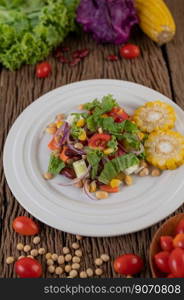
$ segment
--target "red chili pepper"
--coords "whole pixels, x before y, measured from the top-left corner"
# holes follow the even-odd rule
[[[62,56],[60,58],[59,56],[59,61],[62,63],[68,63],[69,61],[66,57]]]
[[[82,58],[86,57],[89,53],[89,50],[87,49],[81,49],[83,50],[79,50],[79,57]]]
[[[117,61],[118,60],[118,56],[117,56],[113,54],[109,55],[108,55],[106,59],[110,61]]]

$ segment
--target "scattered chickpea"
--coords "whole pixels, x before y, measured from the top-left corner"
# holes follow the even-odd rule
[[[57,261],[58,259],[58,255],[55,253],[51,255],[53,256],[51,257],[53,261]]]
[[[7,257],[6,262],[8,264],[12,264],[14,261],[14,257],[10,256],[11,257]]]
[[[26,252],[29,252],[31,249],[30,245],[25,245],[23,249],[25,253]]]
[[[46,251],[45,248],[39,248],[38,251],[39,254],[41,255],[45,254]]]
[[[17,246],[17,250],[21,251],[22,249],[23,251],[24,245],[22,243],[18,243]]]
[[[43,174],[44,179],[49,180],[53,178],[53,175],[51,173],[47,172]]]
[[[55,271],[55,267],[53,265],[49,265],[48,268],[48,272],[50,273],[54,273]]]
[[[26,256],[22,255],[18,257],[18,260],[24,258]]]
[[[35,245],[39,243],[40,241],[40,237],[39,236],[35,236],[33,239],[33,244],[35,244]]]
[[[73,278],[77,277],[78,273],[77,270],[71,270],[69,274],[69,277],[70,275],[72,279]]]
[[[95,271],[95,273],[98,277],[99,276],[103,274],[103,270],[101,268],[97,268]]]
[[[72,258],[72,262],[75,263],[79,263],[80,261],[80,257],[75,256]]]
[[[148,176],[149,174],[149,169],[148,168],[144,168],[141,172],[140,170],[139,176],[144,177],[144,176]]]
[[[87,278],[87,273],[85,271],[81,271],[79,276],[81,277],[79,278]]]
[[[63,269],[60,267],[56,267],[55,272],[55,274],[59,275],[63,273]]]
[[[72,246],[72,248],[76,250],[80,248],[78,247],[80,247],[78,243],[73,243]]]
[[[104,262],[110,261],[108,260],[110,259],[109,255],[105,254],[103,254],[102,253],[101,258],[103,261]]]
[[[88,276],[88,277],[92,277],[93,275],[93,270],[90,268],[89,267],[86,271],[86,272]]]
[[[62,255],[61,254],[58,258],[58,264],[62,265],[63,263],[64,265],[65,259],[63,255]]]
[[[90,184],[90,191],[91,193],[96,192],[97,186],[95,181],[92,181]]]
[[[75,148],[81,150],[79,149],[83,149],[83,147],[84,147],[82,143],[75,143],[74,146]]]
[[[66,273],[70,273],[71,269],[72,271],[71,265],[66,265],[65,267],[65,271]]]
[[[78,257],[82,257],[82,251],[78,249],[78,250],[75,251],[75,255]]]
[[[52,255],[51,253],[47,253],[45,256],[47,260],[50,259],[51,259]]]
[[[82,104],[78,106],[78,110],[83,110],[83,105]]]
[[[100,200],[100,199],[104,199],[108,198],[108,193],[104,191],[97,191],[96,194],[96,198]]]
[[[82,240],[83,238],[84,237],[80,235],[76,235],[76,239],[78,240]]]
[[[64,119],[65,117],[65,115],[63,114],[59,114],[56,116],[56,120],[59,121]]]
[[[140,167],[142,167],[147,168],[148,166],[147,161],[146,163],[143,159],[140,163]]]
[[[46,130],[47,133],[52,135],[56,133],[57,129],[56,127],[47,127]]]
[[[54,261],[52,259],[48,259],[47,262],[48,267],[49,266],[54,264]]]
[[[31,255],[29,255],[26,257],[34,259],[35,258]]]
[[[36,257],[38,254],[38,250],[36,249],[32,249],[30,253],[32,255],[30,256]]]
[[[80,268],[80,264],[78,263],[73,263],[72,265],[72,269],[77,270],[81,269]]]
[[[126,175],[124,179],[125,184],[128,185],[132,185],[133,181],[133,179],[130,175]]]
[[[72,259],[72,255],[71,254],[67,254],[66,256],[65,254],[65,260],[66,262],[70,262]]]
[[[81,179],[80,181],[79,181],[75,184],[73,185],[78,188],[82,188],[83,187],[83,183]]]
[[[156,177],[161,175],[161,173],[159,169],[155,168],[151,171],[151,176]]]
[[[56,123],[50,123],[47,127],[49,128],[56,127]]]
[[[71,252],[70,251],[68,247],[63,247],[63,254],[67,254]]]
[[[96,258],[95,261],[95,265],[100,266],[103,264],[103,260],[100,258]]]

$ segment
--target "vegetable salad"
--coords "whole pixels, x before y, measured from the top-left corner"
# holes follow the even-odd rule
[[[119,105],[112,95],[108,95],[103,97],[101,101],[95,99],[91,102],[80,105],[78,113],[72,113],[67,116],[63,114],[56,116],[56,120],[46,128],[47,133],[51,134],[52,138],[47,147],[51,150],[48,172],[44,174],[44,179],[50,179],[59,174],[63,175],[71,180],[67,183],[60,183],[61,186],[67,186],[74,185],[83,189],[86,195],[93,199],[104,199],[108,197],[110,193],[114,193],[119,192],[121,184],[131,185],[133,181],[132,174],[138,174],[142,176],[150,175],[159,177],[161,169],[174,169],[183,163],[184,159],[184,137],[180,134],[171,130],[176,119],[174,109],[169,105],[159,101],[149,102],[136,110],[133,116],[128,115],[126,111]]]

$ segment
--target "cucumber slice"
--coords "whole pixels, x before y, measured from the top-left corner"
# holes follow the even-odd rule
[[[86,164],[84,160],[83,159],[78,161],[77,161],[73,163],[73,167],[76,174],[77,178],[79,178],[86,174],[87,170],[88,170]]]

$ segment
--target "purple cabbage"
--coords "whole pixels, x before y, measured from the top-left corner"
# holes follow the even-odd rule
[[[105,43],[106,42],[110,43],[119,44],[127,42],[129,38],[131,29],[133,25],[138,23],[138,19],[136,13],[134,5],[133,0],[81,0],[80,4],[77,10],[77,19],[78,23],[82,24],[84,31],[93,33],[93,38],[99,42]]]

